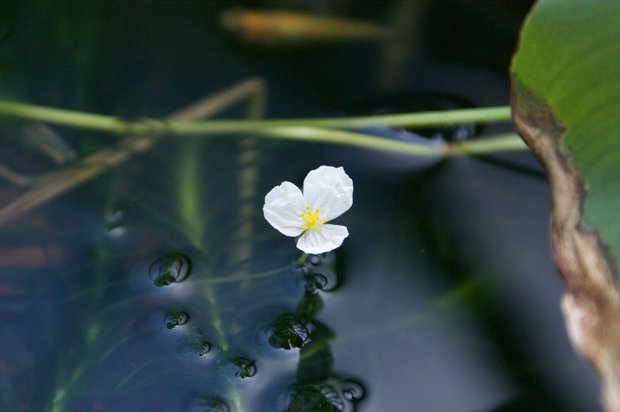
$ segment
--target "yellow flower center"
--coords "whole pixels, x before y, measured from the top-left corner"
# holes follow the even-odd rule
[[[304,219],[304,223],[302,227],[303,230],[310,230],[318,228],[321,225],[326,223],[327,221],[326,219],[322,219],[319,215],[319,210],[315,208],[313,211],[310,206],[306,206],[305,212],[300,215]]]

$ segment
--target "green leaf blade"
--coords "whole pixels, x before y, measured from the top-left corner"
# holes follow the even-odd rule
[[[518,51],[513,60],[512,72],[513,88],[513,124],[546,168],[550,179],[553,204],[552,243],[556,261],[567,285],[562,301],[568,334],[577,350],[597,369],[602,381],[602,397],[604,408],[610,411],[620,411],[620,296],[615,279],[620,261],[620,223],[616,218],[620,203],[620,68],[620,3],[608,1],[583,2],[559,0],[539,0],[523,25]]]
[[[519,51],[513,62],[513,74],[522,85],[546,102],[565,131],[563,142],[582,178],[588,193],[584,205],[584,221],[599,232],[603,240],[612,250],[613,257],[620,256],[620,224],[616,223],[616,207],[612,206],[620,192],[620,108],[620,53],[620,3],[599,1],[585,3],[559,0],[541,1],[525,23]]]

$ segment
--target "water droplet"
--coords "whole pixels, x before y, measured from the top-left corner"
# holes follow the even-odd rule
[[[321,267],[333,267],[335,263],[335,252],[328,252],[323,254],[315,255],[309,255],[305,262],[303,264],[301,269],[303,274],[307,275],[313,273],[316,268]]]
[[[348,380],[341,383],[342,390],[342,394],[345,399],[354,403],[361,401],[365,395],[365,390],[361,383],[352,380]]]
[[[231,371],[234,376],[238,378],[243,379],[255,376],[257,369],[254,362],[244,357],[238,357],[228,362],[227,368]]]
[[[336,289],[338,285],[338,279],[335,273],[331,270],[324,268],[325,269],[320,269],[306,277],[305,289],[307,293],[312,294],[317,293],[318,290],[322,290],[327,292],[332,291]]]
[[[178,326],[184,325],[188,322],[190,318],[188,313],[184,311],[180,310],[175,310],[167,312],[164,319],[167,329],[173,329]]]
[[[270,345],[275,348],[288,350],[294,348],[301,348],[307,341],[309,337],[309,332],[305,325],[294,314],[285,314],[278,317],[270,329],[268,340]]]
[[[321,262],[322,258],[322,256],[320,255],[310,255],[308,258],[308,262],[313,265],[317,265]]]
[[[160,287],[181,282],[189,276],[192,266],[191,261],[188,256],[180,253],[170,253],[157,258],[150,266],[148,272],[151,279],[156,286]]]
[[[345,409],[345,403],[336,390],[332,386],[324,384],[303,384],[294,386],[289,395],[287,405],[285,409],[288,412],[307,412],[314,411],[337,412],[343,412]]]
[[[318,292],[318,290],[329,291],[333,291],[339,286],[340,280],[337,275],[335,269],[336,264],[335,253],[331,252],[318,255],[311,255],[304,263],[301,269],[306,279],[305,289],[307,294],[314,294]]]
[[[207,341],[204,340],[195,344],[194,345],[194,350],[198,356],[203,356],[207,354],[211,351],[212,347],[212,345]]]
[[[227,404],[223,401],[217,398],[203,397],[197,397],[199,398],[194,398],[189,401],[188,408],[189,412],[229,412],[230,410]]]

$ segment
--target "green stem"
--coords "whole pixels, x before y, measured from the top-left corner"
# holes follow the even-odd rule
[[[4,101],[0,101],[0,116],[13,117],[36,121],[87,129],[105,131],[112,133],[124,133],[127,128],[127,122],[114,117],[102,115],[61,109],[35,105]]]
[[[442,152],[443,144],[423,144],[372,136],[353,132],[337,130],[299,126],[297,127],[281,127],[256,130],[253,134],[258,137],[266,137],[276,139],[345,145],[382,151],[421,156],[439,156]]]
[[[309,256],[309,254],[308,253],[304,253],[295,261],[294,266],[296,268],[301,268]]]
[[[386,126],[395,127],[431,127],[467,123],[492,123],[509,121],[511,114],[509,106],[398,114],[356,117],[303,119],[249,120],[214,120],[194,122],[164,121],[149,119],[134,121],[126,121],[116,117],[6,101],[0,101],[0,116],[13,117],[61,125],[120,134],[139,133],[148,133],[186,135],[224,134],[253,132],[259,129],[296,126],[331,128],[366,128]]]
[[[220,120],[193,122],[168,122],[166,131],[173,134],[221,134],[254,132],[261,129],[292,127],[302,127],[350,129],[381,127],[429,127],[444,126],[465,123],[494,123],[510,121],[511,117],[510,107],[498,107],[425,112],[372,116],[335,118],[293,119],[258,120]]]
[[[253,134],[259,137],[267,137],[277,139],[324,143],[345,145],[387,152],[418,156],[443,156],[476,155],[504,151],[519,151],[526,150],[527,146],[517,134],[510,133],[486,136],[482,138],[449,144],[438,141],[434,142],[429,140],[429,144],[409,142],[378,137],[353,132],[307,127],[279,127],[271,129],[258,130]]]
[[[483,138],[468,140],[451,144],[446,146],[444,152],[444,156],[477,155],[497,152],[516,151],[520,151],[527,150],[527,146],[517,134],[513,133],[506,133],[504,134],[490,135]]]
[[[351,131],[337,130],[330,128],[367,128],[383,126],[406,126],[425,127],[449,125],[466,122],[487,123],[506,121],[510,119],[510,107],[497,107],[375,116],[340,118],[273,120],[216,120],[193,122],[146,119],[130,122],[114,117],[18,103],[0,101],[0,116],[9,116],[61,125],[120,134],[212,135],[220,134],[252,135],[256,137],[346,145],[368,149],[418,156],[444,156],[471,155],[502,151],[526,150],[526,146],[516,134],[507,134],[461,142],[448,145],[440,143],[416,143],[384,138]]]

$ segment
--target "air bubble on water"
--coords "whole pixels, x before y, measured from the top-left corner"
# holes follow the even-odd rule
[[[174,310],[166,313],[164,320],[165,324],[168,329],[173,329],[179,326],[184,325],[189,321],[190,317],[188,313],[182,310]]]
[[[305,289],[308,294],[313,294],[320,290],[327,292],[332,291],[336,289],[338,285],[338,279],[335,273],[331,270],[327,268],[323,268],[318,270],[313,273],[306,276],[306,280]]]
[[[320,411],[341,412],[352,412],[357,410],[359,402],[362,401],[365,396],[366,391],[362,384],[352,379],[341,380],[335,377],[331,377],[324,381],[313,383],[296,384],[291,386],[288,390],[277,398],[276,403],[278,411],[295,412]]]
[[[232,363],[239,369],[235,374],[236,377],[243,379],[250,377],[253,377],[256,373],[256,367],[254,362],[246,358],[241,357],[233,360]]]
[[[227,361],[224,367],[225,371],[229,376],[241,379],[249,378],[255,376],[257,372],[257,369],[254,361],[244,357],[237,357]]]
[[[212,348],[212,344],[205,340],[200,341],[202,342],[198,342],[194,344],[194,349],[197,355],[200,356],[204,356],[210,352]]]
[[[310,255],[308,258],[308,262],[313,265],[317,265],[320,263],[323,256],[321,255]]]
[[[361,383],[353,380],[347,380],[340,383],[342,395],[345,399],[354,403],[361,401],[365,396],[365,390]]]
[[[302,348],[309,338],[310,333],[304,323],[296,316],[292,314],[285,314],[278,317],[270,328],[268,334],[269,334],[268,339],[269,343],[273,348],[289,350],[295,348]]]
[[[184,281],[191,274],[192,264],[188,256],[180,253],[168,253],[155,260],[150,266],[148,272],[150,278],[156,286],[160,287]]]
[[[231,410],[226,403],[222,400],[218,398],[212,397],[197,397],[190,400],[188,406],[188,412],[228,412]]]
[[[335,252],[328,252],[323,254],[315,255],[309,255],[305,262],[303,264],[301,268],[303,274],[306,275],[312,274],[317,268],[322,267],[328,267],[333,268],[335,261]]]
[[[336,263],[335,254],[336,253],[330,252],[318,255],[310,255],[303,265],[301,271],[306,280],[305,287],[306,293],[310,294],[314,294],[318,292],[318,290],[327,291],[333,291],[338,287],[340,282],[335,270]]]
[[[315,279],[311,277],[307,279],[306,278],[304,285],[304,289],[306,294],[310,295],[314,295],[318,293],[319,289],[318,284],[315,280]]]
[[[345,402],[334,387],[330,385],[322,383],[316,384],[301,384],[293,386],[285,398],[284,405],[278,409],[290,412],[322,411],[337,412],[345,412]]]
[[[339,411],[344,411],[344,402],[336,390],[332,386],[328,385],[320,385],[319,389],[321,394]]]

